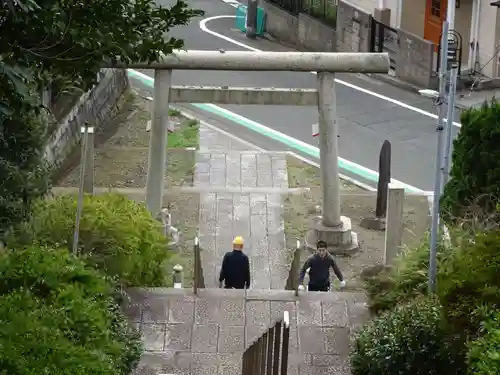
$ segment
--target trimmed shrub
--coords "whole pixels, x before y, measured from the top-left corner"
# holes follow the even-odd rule
[[[445,187],[443,196],[441,200],[441,212],[446,221],[451,222],[464,216],[464,207],[468,212],[470,204],[476,204],[487,212],[496,210],[496,203],[500,195],[500,149],[498,145],[500,141],[500,103],[493,99],[490,103],[485,103],[480,109],[471,108],[461,114],[461,129],[454,143],[452,158],[452,167],[450,175],[451,179]]]
[[[478,233],[469,241],[462,241],[460,248],[456,249],[453,255],[441,268],[438,279],[438,292],[446,318],[453,330],[467,339],[467,335],[475,337],[480,327],[480,323],[484,318],[480,312],[480,307],[485,307],[489,309],[500,309],[500,278],[498,272],[500,268],[500,230],[493,230],[482,233]]]
[[[145,206],[119,194],[109,193],[101,195],[86,196],[84,200],[79,233],[79,253],[86,261],[119,281],[124,286],[164,286],[168,261],[167,240],[162,231],[161,224],[153,218]],[[14,244],[27,244],[34,240],[44,245],[68,248],[72,247],[77,205],[77,197],[65,195],[54,199],[41,201],[35,206],[30,222],[19,228],[15,235]]]
[[[84,262],[70,255],[67,250],[44,247],[33,246],[23,249],[4,250],[0,255],[0,346],[2,354],[0,358],[0,368],[10,375],[33,374],[106,374],[128,375],[138,362],[142,351],[142,345],[137,333],[131,328],[117,306],[114,299],[115,292],[114,287],[100,272],[88,268]]]
[[[379,314],[392,308],[401,303],[405,303],[419,296],[427,294],[428,288],[429,246],[428,237],[418,247],[405,250],[401,255],[392,269],[381,269],[379,273],[365,278],[365,285],[368,295],[370,311],[374,314]],[[440,245],[438,247],[438,270],[440,270],[443,264],[449,257],[453,250]]]
[[[407,304],[400,305],[369,322],[356,337],[354,350],[351,356],[351,370],[353,375],[431,375],[454,374],[459,375],[464,373],[464,361],[456,355],[446,339],[446,332],[442,325],[441,307],[436,299],[420,297]]]
[[[483,323],[480,331],[481,337],[469,343],[469,349],[467,357],[468,363],[468,375],[496,375],[500,374],[500,313],[495,312],[486,320]]]

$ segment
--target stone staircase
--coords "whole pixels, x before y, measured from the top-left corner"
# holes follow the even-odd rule
[[[350,292],[333,292],[329,293],[303,292],[297,298],[293,291],[273,290],[248,290],[202,289],[195,295],[188,289],[153,288],[149,289],[134,289],[129,291],[130,297],[126,307],[127,314],[142,332],[146,351],[135,374],[218,375],[241,375],[242,355],[245,349],[268,329],[274,321],[281,319],[285,310],[290,313],[290,332],[288,375],[350,375],[348,357],[352,335],[368,317],[364,295]]]

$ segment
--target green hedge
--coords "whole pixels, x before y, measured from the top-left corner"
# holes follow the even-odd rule
[[[351,358],[352,375],[434,375],[451,374],[460,375],[464,373],[463,361],[456,357],[454,350],[447,342],[447,333],[441,323],[441,307],[436,299],[420,297],[407,304],[400,305],[369,322],[356,337],[354,349]]]
[[[142,346],[139,335],[130,327],[115,302],[115,285],[108,280],[97,271],[91,269],[82,261],[70,255],[67,250],[33,245],[29,248],[5,250],[0,254],[0,369],[9,375],[64,374],[129,375],[138,362],[142,351]]]
[[[493,230],[487,232],[475,234],[469,241],[462,241],[460,247],[455,249],[453,255],[441,268],[438,280],[438,293],[448,322],[457,334],[462,334],[465,340],[468,335],[475,336],[484,317],[478,313],[480,307],[486,307],[490,309],[500,309],[500,230]]]
[[[79,232],[79,254],[89,263],[104,271],[108,275],[117,279],[125,286],[164,286],[167,274],[167,262],[169,255],[167,248],[167,240],[162,231],[160,223],[153,218],[145,206],[119,194],[108,193],[102,195],[86,196],[84,200]],[[15,246],[26,245],[34,241],[45,245],[68,248],[72,247],[77,205],[77,197],[65,195],[53,199],[40,201],[34,208],[30,222],[20,227],[8,243]]]
[[[379,314],[393,308],[398,304],[407,302],[421,295],[426,295],[428,290],[429,245],[428,237],[422,241],[418,247],[404,250],[391,270],[382,269],[380,273],[365,278],[365,286],[367,291],[370,311],[374,314]],[[438,269],[442,269],[442,265],[451,255],[454,249],[447,249],[439,243],[438,250]]]
[[[477,339],[470,342],[468,356],[469,375],[496,375],[500,374],[500,313],[495,311],[482,324],[480,332],[481,336]]]
[[[493,99],[490,103],[486,103],[480,108],[472,108],[461,113],[461,129],[454,143],[452,158],[452,167],[450,175],[451,179],[445,187],[443,196],[441,200],[441,214],[449,222],[459,220],[465,215],[469,214],[471,204],[477,204],[483,211],[496,211],[496,204],[500,195],[500,149],[499,145],[500,125],[500,103]]]

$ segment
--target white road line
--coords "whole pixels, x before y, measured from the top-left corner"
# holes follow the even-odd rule
[[[366,94],[370,95],[412,111],[437,120],[439,115],[418,108],[397,100],[372,91],[339,79],[335,79],[336,82],[340,84]],[[256,48],[238,41],[209,29],[206,25],[209,21],[226,18],[236,18],[236,15],[220,15],[218,16],[209,17],[200,21],[199,26],[202,31],[245,49],[257,52],[262,52],[262,50]],[[453,122],[453,125],[460,128],[461,124],[457,122]],[[310,72],[314,74],[316,72]],[[229,0],[223,1],[225,2]]]
[[[237,1],[233,0],[221,0],[228,5],[233,6],[231,7],[237,8],[241,5],[243,5]]]

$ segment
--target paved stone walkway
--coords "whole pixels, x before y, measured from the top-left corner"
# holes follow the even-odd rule
[[[288,189],[288,183],[285,154],[277,152],[265,152],[251,151],[248,146],[214,130],[201,126],[200,133],[200,150],[197,155],[195,174],[195,187],[204,187],[207,192],[200,195],[200,245],[203,250],[202,257],[206,288],[216,287],[223,254],[232,249],[232,239],[239,234],[245,238],[245,253],[250,257],[251,267],[252,289],[283,289],[288,275],[289,265],[285,247],[284,226],[282,218],[282,208],[281,195],[276,192],[276,188]],[[229,187],[240,189],[251,188],[263,188],[260,193],[239,193],[213,192],[218,189]],[[212,193],[206,187],[213,188]]]
[[[290,330],[288,375],[350,375],[348,357],[351,336],[368,317],[363,294],[339,292],[333,293],[307,292],[296,297],[292,291],[265,290],[249,290],[245,296],[245,291],[217,289],[202,290],[195,297],[190,290],[157,288],[149,290],[131,290],[131,300],[126,310],[130,319],[137,324],[143,335],[146,352],[143,356],[136,375],[154,374],[197,375],[241,375],[242,354],[244,350],[287,311],[290,315]]]

